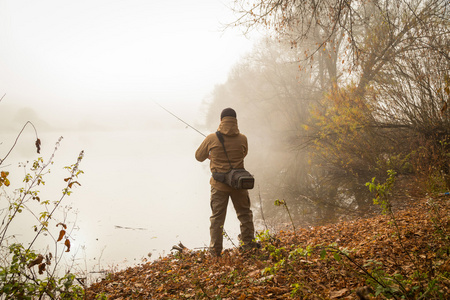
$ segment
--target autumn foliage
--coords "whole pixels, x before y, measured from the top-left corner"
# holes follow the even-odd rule
[[[322,165],[343,171],[356,176],[369,173],[373,175],[377,165],[378,155],[382,155],[384,151],[380,151],[379,147],[373,142],[376,136],[371,126],[371,111],[370,107],[364,100],[357,96],[356,89],[352,87],[339,89],[336,86],[322,101],[312,109],[310,125],[305,125],[306,132],[311,134],[314,141],[312,146],[315,150],[314,155]]]
[[[2,221],[0,225],[0,299],[83,299],[84,289],[75,282],[75,276],[67,267],[64,274],[59,274],[63,252],[59,250],[59,244],[63,244],[66,252],[70,252],[71,242],[71,231],[66,224],[65,215],[60,223],[55,224],[59,218],[58,209],[65,197],[71,194],[73,184],[81,185],[76,180],[83,172],[78,167],[85,153],[81,151],[76,163],[66,167],[70,175],[63,181],[67,184],[57,200],[41,199],[40,189],[45,185],[45,176],[50,172],[49,166],[53,164],[54,155],[62,138],[62,136],[56,144],[54,151],[46,163],[43,158],[39,157],[31,163],[19,163],[25,174],[23,181],[12,180],[9,171],[0,171],[0,217]],[[37,130],[31,122],[27,122],[16,138],[16,143],[28,124],[34,128],[36,135],[36,141],[34,145],[39,155],[41,150],[41,141],[37,136]],[[15,142],[6,154],[0,158],[0,167],[18,170],[10,165],[3,164],[15,147]],[[27,217],[35,225],[22,228],[16,226]],[[37,241],[47,245],[47,249],[38,249]],[[55,228],[61,226],[58,237],[54,236]],[[24,241],[19,241],[16,236],[21,236]],[[54,248],[50,250],[52,243]]]
[[[204,251],[185,250],[119,272],[108,274],[106,278],[88,288],[87,293],[88,299],[102,296],[111,299],[387,299],[441,299],[450,293],[450,245],[449,241],[450,227],[450,197],[430,197],[395,203],[395,216],[398,227],[393,226],[391,217],[382,215],[324,226],[300,229],[295,232],[281,231],[274,235],[262,233],[257,237],[263,248],[245,252],[235,249],[225,250],[221,258],[213,258]],[[399,236],[404,241],[400,245]]]

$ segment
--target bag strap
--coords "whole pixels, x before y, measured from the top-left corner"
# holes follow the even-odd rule
[[[224,143],[224,139],[222,133],[218,131],[216,131],[216,135],[221,143],[223,147],[225,153],[228,161],[230,165],[230,168],[233,169],[232,164],[231,166],[231,162],[228,156]]]

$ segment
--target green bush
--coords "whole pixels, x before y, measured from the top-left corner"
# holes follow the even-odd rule
[[[63,178],[65,185],[59,198],[53,201],[41,199],[39,189],[45,185],[44,177],[50,172],[49,166],[53,164],[52,160],[62,138],[57,141],[53,154],[46,163],[42,157],[37,158],[29,167],[28,163],[20,164],[26,172],[22,183],[18,183],[11,179],[11,170],[0,172],[0,217],[2,221],[0,225],[0,299],[84,299],[84,288],[75,282],[76,276],[69,272],[61,275],[59,270],[62,257],[66,252],[70,252],[70,232],[64,221],[58,222],[57,210],[65,198],[71,194],[74,186],[79,185],[78,178],[83,172],[78,168],[85,152],[81,152],[75,164],[64,168],[69,172],[69,177]],[[11,234],[16,223],[20,222],[24,218],[34,219],[36,223],[30,230],[34,230],[34,234],[29,241],[16,241],[15,234]],[[35,249],[36,240],[45,237],[45,243],[49,242],[45,251]],[[16,145],[15,143],[4,157],[0,161],[0,168],[4,168],[3,164]],[[36,133],[35,146],[39,154],[41,142]],[[34,127],[31,122],[27,122],[17,137],[16,142],[28,124]],[[50,252],[50,243],[54,243],[54,253]],[[62,243],[64,251],[59,250]],[[53,228],[58,228],[56,235]],[[15,184],[21,186],[14,189]]]

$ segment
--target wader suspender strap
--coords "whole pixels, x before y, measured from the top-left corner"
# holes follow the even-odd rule
[[[216,131],[216,135],[221,143],[222,145],[227,158],[230,165],[230,169],[234,169],[233,168],[229,159],[224,143],[224,139],[222,134],[220,133],[222,132]]]

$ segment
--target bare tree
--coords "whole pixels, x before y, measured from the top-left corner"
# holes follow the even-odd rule
[[[325,177],[316,179],[320,182],[333,178],[341,183],[342,187],[359,186],[370,174],[383,174],[387,168],[398,168],[405,172],[412,172],[407,160],[412,160],[412,154],[427,143],[439,144],[448,140],[448,113],[447,109],[449,84],[449,61],[450,9],[448,1],[440,0],[349,1],[345,0],[269,0],[247,1],[236,0],[234,10],[238,16],[234,25],[241,25],[245,32],[260,25],[282,42],[297,50],[297,62],[311,80],[309,88],[320,93],[329,92],[328,96],[317,102],[313,111],[313,117],[318,117],[309,124],[312,129],[298,141],[302,147],[310,142],[321,166],[325,166]]]
[[[310,64],[314,61],[314,57],[318,55],[322,73],[326,68],[329,80],[333,82],[342,77],[342,81],[347,84],[349,79],[358,79],[359,93],[364,94],[365,87],[373,81],[389,61],[394,61],[404,52],[417,47],[426,47],[431,51],[437,51],[448,58],[448,51],[436,47],[434,43],[424,43],[424,36],[430,34],[430,30],[440,29],[439,34],[448,35],[448,22],[450,6],[447,0],[397,0],[393,1],[329,0],[261,0],[255,1],[235,0],[234,10],[238,17],[234,25],[242,26],[246,31],[261,25],[268,29],[281,40],[290,42],[292,46],[301,45],[303,57],[299,57],[300,61]],[[348,73],[341,75],[339,70]],[[349,75],[350,72],[358,76]]]

